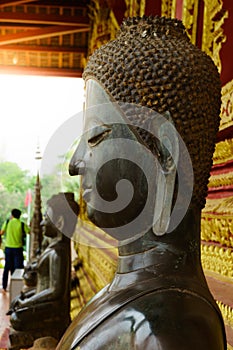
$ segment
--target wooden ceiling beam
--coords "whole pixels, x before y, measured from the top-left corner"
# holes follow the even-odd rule
[[[82,78],[83,69],[75,69],[57,68],[53,68],[33,67],[26,67],[12,66],[8,66],[0,65],[0,74],[11,74],[28,75],[32,75],[53,76],[67,77],[76,78]]]
[[[74,27],[80,26],[82,27],[89,26],[89,20],[87,16],[86,17],[82,16],[68,16],[49,14],[33,14],[29,13],[9,12],[0,12],[0,22],[7,23],[5,22],[12,23],[16,24],[18,23],[29,24],[33,24],[56,25],[63,25],[76,26]]]
[[[18,0],[13,1],[15,0],[10,1],[0,0],[0,8],[2,8],[11,6],[15,6],[24,5],[30,2],[30,3],[34,2],[38,2],[38,0],[20,0],[16,1]]]
[[[82,28],[78,27],[62,26],[50,26],[52,27],[47,27],[36,30],[27,31],[19,33],[13,34],[8,34],[0,36],[0,45],[5,45],[23,42],[25,41],[39,39],[56,36],[61,35],[76,33],[83,32],[88,32],[90,28],[86,27]]]
[[[0,34],[3,29],[12,30],[32,30],[39,29],[42,27],[38,25],[37,26],[31,25],[25,25],[27,24],[23,25],[24,24],[20,25],[21,24],[15,25],[14,23],[10,24],[4,24],[0,22]]]
[[[24,52],[42,52],[61,53],[79,53],[84,54],[87,52],[87,48],[85,46],[84,48],[68,46],[51,46],[45,45],[41,46],[37,45],[1,45],[0,47],[0,51],[5,51]]]

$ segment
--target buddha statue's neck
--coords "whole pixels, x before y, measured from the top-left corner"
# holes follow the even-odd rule
[[[156,270],[152,273],[161,274],[176,271],[182,274],[189,273],[197,274],[202,273],[200,261],[200,224],[201,210],[196,208],[190,208],[177,228],[173,231],[162,236],[157,236],[150,230],[142,237],[136,241],[119,247],[119,255],[117,273],[126,273],[143,269]]]

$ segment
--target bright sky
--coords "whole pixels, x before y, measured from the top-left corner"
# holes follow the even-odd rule
[[[35,175],[38,165],[35,159],[35,154],[38,142],[43,156],[47,144],[60,127],[60,140],[62,137],[61,127],[65,123],[72,117],[77,114],[78,121],[78,126],[81,129],[77,131],[77,136],[82,128],[82,112],[84,96],[83,79],[73,78],[45,77],[35,76],[5,75],[0,75],[0,93],[1,101],[0,105],[1,125],[0,148],[0,162],[5,160],[17,163],[22,169],[29,170]]]

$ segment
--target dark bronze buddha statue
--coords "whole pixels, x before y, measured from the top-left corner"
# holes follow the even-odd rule
[[[10,337],[12,349],[19,349],[28,347],[32,345],[35,339],[46,336],[51,336],[59,340],[62,335],[70,323],[70,278],[71,268],[70,245],[70,237],[73,233],[76,225],[79,208],[78,204],[74,201],[74,193],[60,193],[51,197],[47,203],[47,209],[44,220],[42,222],[44,235],[51,238],[50,243],[38,259],[36,268],[37,278],[37,283],[35,288],[22,294],[12,302],[9,312],[10,316],[11,330]]]
[[[92,299],[71,324],[58,345],[58,350],[77,349],[87,350],[136,349],[178,350],[222,350],[227,348],[223,319],[207,285],[200,261],[200,226],[201,210],[205,203],[209,175],[219,122],[221,86],[218,72],[210,58],[191,44],[180,20],[155,17],[126,19],[116,39],[97,49],[90,58],[84,73],[86,85],[86,101],[84,133],[70,163],[70,175],[82,175],[83,197],[87,205],[87,213],[90,220],[119,241],[119,254],[117,271],[112,281]]]

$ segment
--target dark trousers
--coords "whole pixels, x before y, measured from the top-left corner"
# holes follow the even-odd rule
[[[24,261],[23,252],[23,248],[10,248],[6,247],[5,250],[5,264],[3,274],[2,283],[3,289],[7,289],[9,271],[11,272],[11,276],[12,275],[15,269],[20,269],[24,268]]]

